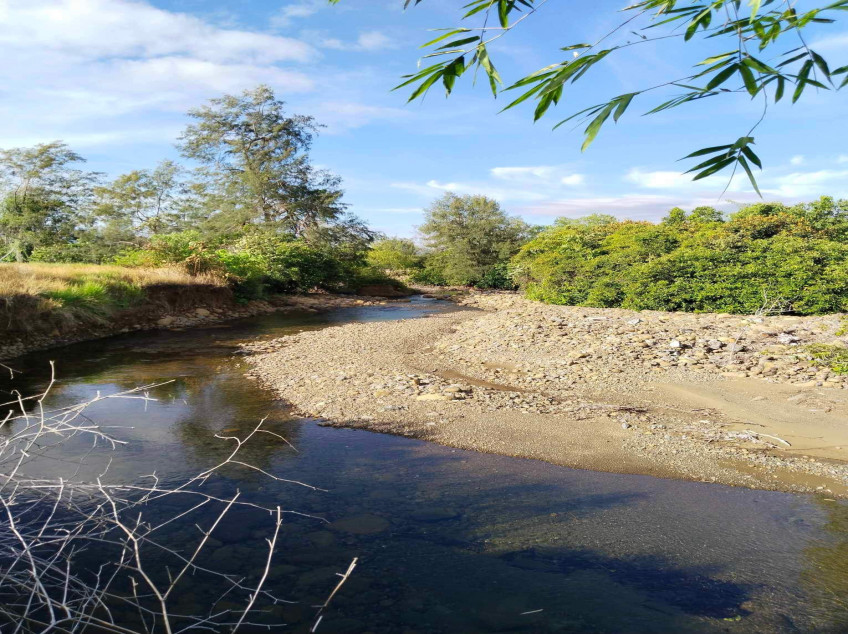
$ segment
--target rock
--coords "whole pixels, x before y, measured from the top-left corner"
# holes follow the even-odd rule
[[[705,343],[705,347],[710,350],[715,351],[721,350],[725,345],[723,342],[716,339],[711,339]]]
[[[785,332],[778,334],[777,338],[778,342],[784,345],[787,345],[791,344],[796,343],[801,340],[796,336]]]
[[[622,429],[628,429],[632,427],[632,425],[628,423],[622,423],[621,425]]]
[[[671,349],[680,349],[684,346],[683,345],[679,340],[675,339],[670,341],[668,347]]]
[[[416,400],[421,401],[448,401],[453,400],[453,396],[448,394],[432,393],[427,393],[416,396]]]
[[[156,321],[157,325],[165,327],[172,325],[176,320],[176,318],[172,316],[165,316]]]
[[[195,310],[195,314],[199,317],[207,317],[211,315],[210,311],[204,308],[199,308]]]

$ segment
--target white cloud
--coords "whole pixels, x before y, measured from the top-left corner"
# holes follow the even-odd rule
[[[776,195],[791,199],[809,198],[827,194],[842,196],[848,194],[848,170],[832,170],[826,169],[813,172],[796,172],[781,176],[770,178],[763,189],[764,193]]]
[[[362,31],[354,42],[345,41],[338,38],[329,36],[325,31],[315,30],[301,31],[302,36],[310,41],[315,42],[317,46],[327,49],[349,51],[374,52],[396,48],[400,44],[379,30]]]
[[[691,174],[686,174],[675,171],[644,171],[639,168],[633,168],[625,175],[624,180],[645,189],[660,190],[691,193],[712,191],[721,192],[727,187],[727,191],[737,192],[751,189],[749,182],[738,173],[728,188],[729,174],[712,176],[698,181],[694,181]]]
[[[397,43],[385,34],[379,31],[372,30],[360,33],[357,42],[358,48],[367,51],[377,51],[395,47]]]
[[[161,10],[146,3],[123,0],[5,0],[1,16],[0,44],[5,48],[51,51],[80,60],[94,60],[106,57],[150,57],[183,55],[218,63],[228,62],[266,64],[284,61],[308,61],[316,55],[312,47],[299,40],[255,32],[217,27],[193,16]]]
[[[339,101],[339,102],[321,102],[311,108],[311,113],[323,124],[327,126],[326,132],[333,134],[364,126],[376,121],[384,121],[405,118],[411,115],[406,109],[368,105],[360,103]]]
[[[625,177],[625,180],[644,188],[653,189],[682,189],[691,187],[692,183],[691,177],[675,171],[643,171],[638,168],[632,168]]]
[[[563,166],[551,165],[543,165],[541,166],[529,166],[495,167],[490,170],[491,176],[498,180],[512,183],[533,184],[555,188],[559,185],[574,186],[584,184],[585,178],[584,174],[575,173]]]
[[[790,164],[794,166],[798,166],[802,165],[805,161],[805,157],[802,155],[795,155],[797,156],[793,156],[790,160]]]
[[[843,164],[848,163],[848,155],[840,155],[837,159],[838,164]]]
[[[831,51],[840,50],[848,48],[848,33],[842,33],[826,37],[820,38],[812,42],[809,46],[818,51]]]
[[[584,184],[585,178],[583,174],[573,174],[568,176],[563,177],[560,181],[563,184],[567,186],[576,186]]]
[[[307,0],[299,2],[291,3],[284,6],[271,18],[271,25],[276,28],[283,28],[289,26],[296,20],[310,17],[328,5],[327,0]]]
[[[177,125],[172,114],[181,113],[213,96],[240,91],[266,82],[285,96],[314,90],[314,79],[290,65],[309,62],[321,55],[316,49],[298,40],[234,28],[224,28],[195,16],[163,10],[144,2],[121,0],[0,0],[0,45],[5,61],[0,67],[0,82],[8,98],[0,100],[0,137],[7,146],[15,140],[47,140],[59,138],[90,146],[113,143],[122,139],[140,141],[172,139]],[[146,136],[136,134],[146,126]]]

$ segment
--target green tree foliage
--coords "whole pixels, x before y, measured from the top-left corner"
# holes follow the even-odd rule
[[[623,9],[624,17],[593,42],[557,43],[563,53],[550,64],[526,76],[516,78],[506,87],[493,61],[491,49],[508,40],[508,34],[518,28],[527,28],[543,15],[549,0],[472,0],[459,9],[458,23],[424,44],[431,62],[405,78],[397,88],[411,87],[410,101],[424,95],[439,82],[449,96],[461,75],[486,76],[493,95],[512,91],[507,110],[525,102],[534,102],[533,120],[538,120],[567,96],[577,93],[576,82],[591,81],[611,68],[603,63],[628,54],[632,47],[651,45],[666,46],[667,56],[680,55],[683,44],[698,42],[711,46],[713,52],[682,76],[674,76],[583,109],[559,121],[554,128],[576,119],[585,125],[583,150],[589,147],[609,120],[617,123],[634,103],[648,103],[646,114],[655,114],[710,98],[741,94],[757,100],[748,124],[741,123],[737,140],[698,150],[686,156],[697,164],[688,171],[698,180],[724,170],[744,171],[758,192],[753,169],[763,167],[753,150],[754,132],[766,116],[769,105],[790,97],[795,104],[812,88],[836,91],[848,85],[848,65],[839,66],[808,45],[810,27],[836,24],[848,7],[848,0],[804,3],[803,9],[785,0],[638,0]],[[405,0],[404,5],[418,4],[423,0]]]
[[[426,259],[423,274],[417,278],[422,281],[455,285],[475,285],[486,279],[493,282],[499,278],[492,270],[507,262],[531,233],[531,228],[520,219],[508,216],[495,201],[484,196],[467,195],[463,196],[447,193],[432,204],[425,212],[425,222],[419,229],[430,251]]]
[[[526,244],[512,261],[512,272],[530,297],[551,303],[653,310],[753,313],[768,300],[786,301],[791,311],[802,315],[848,311],[848,202],[824,197],[817,202],[790,207],[780,204],[757,204],[742,209],[727,220],[711,208],[700,208],[688,214],[676,208],[659,225],[646,222],[570,223],[556,225]]]
[[[372,266],[382,270],[403,272],[407,273],[419,268],[423,262],[423,257],[419,254],[419,250],[412,240],[397,238],[387,238],[375,242],[368,253],[368,263]]]
[[[340,179],[326,171],[317,169],[310,163],[309,150],[319,127],[311,116],[286,114],[284,102],[277,99],[269,86],[259,86],[240,95],[228,95],[211,100],[207,105],[190,111],[189,115],[195,122],[187,127],[181,137],[180,148],[185,157],[201,164],[199,172],[205,186],[201,190],[213,225],[219,232],[234,231],[251,224],[274,225],[287,234],[301,236],[314,225],[332,223],[343,213],[345,206],[341,201]]]
[[[188,186],[183,179],[185,169],[172,161],[164,160],[153,170],[134,170],[117,178],[107,185],[95,188],[94,192],[97,199],[94,212],[96,216],[107,222],[123,228],[127,231],[144,236],[166,233],[182,229],[192,219],[185,200],[188,193]]]
[[[75,168],[85,160],[63,143],[57,141],[32,147],[0,150],[0,183],[3,187],[0,202],[0,259],[27,260],[35,248],[54,247],[59,244],[76,242],[77,232],[84,220],[82,211],[90,198],[96,175]]]

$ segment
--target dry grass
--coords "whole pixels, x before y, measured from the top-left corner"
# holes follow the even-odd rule
[[[209,274],[192,276],[183,270],[175,268],[135,268],[105,265],[39,263],[35,264],[0,264],[0,331],[27,333],[65,333],[83,327],[93,326],[98,328],[110,325],[119,311],[151,307],[159,291],[169,289],[172,296],[179,296],[185,305],[210,296],[210,291],[224,290],[226,281]],[[167,313],[168,305],[159,307]]]
[[[223,286],[225,282],[219,278],[211,275],[203,275],[193,276],[178,268],[134,268],[106,265],[78,264],[8,264],[0,264],[0,296],[35,295],[49,297],[49,294],[66,291],[92,283],[106,286],[118,283],[140,288],[160,284],[209,285]]]

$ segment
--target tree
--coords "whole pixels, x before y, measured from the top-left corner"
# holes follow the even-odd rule
[[[85,160],[60,140],[28,148],[14,148],[0,151],[0,181],[3,185],[3,194],[0,203],[0,261],[11,257],[20,262],[26,260],[36,247],[56,244],[65,241],[73,242],[76,238],[75,233],[82,219],[82,210],[90,200],[93,186],[99,175],[77,169],[73,166]]]
[[[368,260],[369,264],[379,269],[391,271],[405,271],[419,267],[422,259],[415,244],[412,240],[397,238],[387,238],[378,241],[373,244],[368,254]]]
[[[335,221],[344,211],[339,178],[326,171],[317,169],[310,164],[309,150],[319,127],[311,116],[286,114],[283,101],[277,100],[269,86],[260,86],[236,96],[230,95],[210,100],[209,104],[188,113],[196,122],[188,126],[180,138],[180,148],[184,156],[201,164],[200,173],[206,184],[205,193],[208,209],[214,214],[213,223],[221,231],[233,231],[252,223],[273,225],[286,232],[299,237],[313,225]]]
[[[809,86],[824,90],[838,90],[848,85],[848,66],[836,67],[808,45],[805,35],[811,26],[836,23],[841,11],[848,11],[848,0],[835,0],[800,11],[788,0],[638,0],[624,9],[625,18],[593,43],[564,43],[564,57],[524,77],[519,77],[506,88],[490,56],[489,47],[541,11],[547,0],[472,0],[461,9],[460,25],[444,29],[444,33],[422,45],[432,51],[425,57],[442,59],[406,76],[398,88],[412,86],[411,101],[426,94],[439,80],[449,96],[458,78],[471,68],[487,77],[493,96],[507,90],[517,94],[503,109],[510,109],[528,100],[535,101],[534,120],[538,120],[580,80],[599,74],[602,63],[635,46],[658,43],[680,46],[697,40],[711,44],[714,51],[684,76],[670,77],[653,85],[613,97],[562,119],[555,128],[575,119],[586,122],[583,150],[589,147],[609,119],[618,122],[632,104],[669,91],[676,92],[649,105],[646,114],[654,114],[705,99],[734,94],[747,94],[761,101],[738,139],[694,151],[685,158],[698,162],[690,171],[696,181],[726,169],[744,170],[754,188],[759,192],[752,168],[763,166],[753,150],[754,132],[766,116],[770,103],[777,103],[790,92],[792,104],[800,100]],[[423,0],[405,0],[405,5],[418,4]]]
[[[448,192],[432,204],[425,212],[425,222],[419,229],[432,253],[428,259],[427,267],[438,271],[446,283],[468,285],[477,283],[496,267],[507,262],[531,233],[530,227],[520,219],[508,216],[495,201],[484,196],[474,195],[459,196]]]
[[[187,185],[180,179],[185,169],[170,160],[164,160],[154,170],[135,170],[118,177],[109,185],[96,188],[94,193],[99,198],[95,214],[104,220],[123,225],[144,235],[150,235],[179,229],[182,222],[182,201],[187,193]]]

